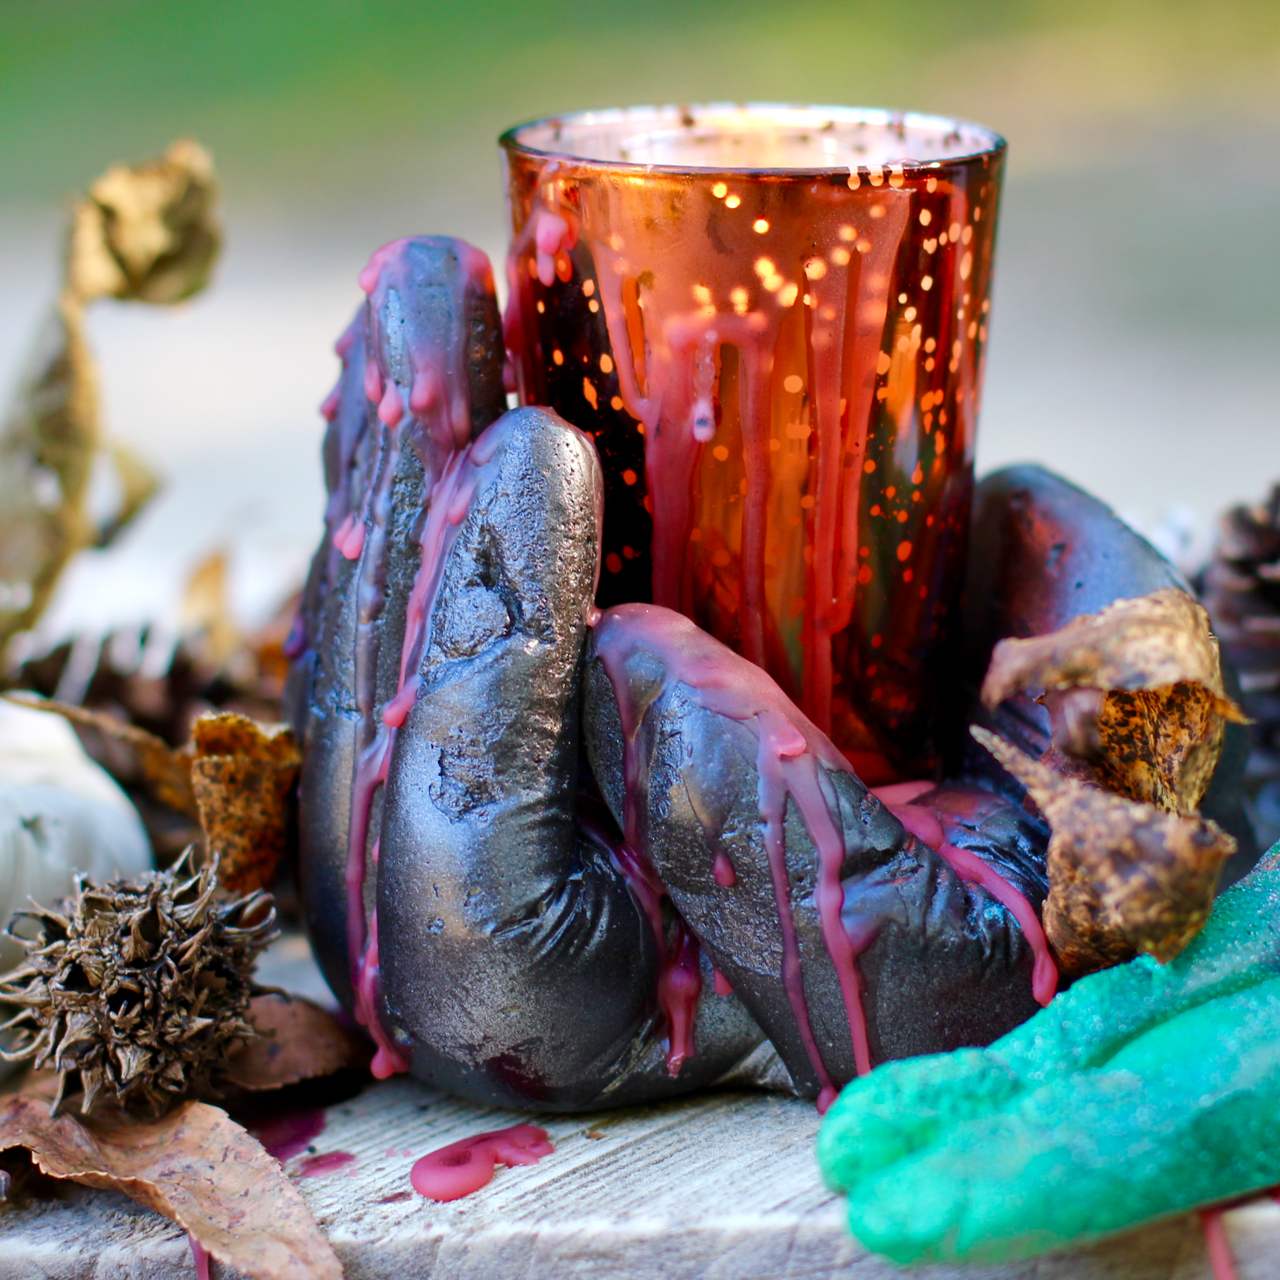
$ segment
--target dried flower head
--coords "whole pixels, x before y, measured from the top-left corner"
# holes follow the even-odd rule
[[[37,1068],[50,1068],[62,1074],[54,1114],[77,1084],[84,1091],[80,1111],[87,1114],[100,1095],[123,1106],[143,1100],[159,1113],[181,1094],[212,1087],[234,1044],[257,1034],[246,1018],[250,997],[263,991],[250,977],[258,955],[278,934],[271,897],[259,891],[229,903],[217,901],[216,860],[190,875],[189,850],[172,869],[98,887],[78,875],[74,895],[53,909],[36,906],[17,915],[38,923],[38,936],[27,940],[9,931],[28,951],[24,963],[0,978],[0,999],[21,1009],[4,1027],[17,1033],[15,1046],[2,1056],[11,1061],[32,1060]]]

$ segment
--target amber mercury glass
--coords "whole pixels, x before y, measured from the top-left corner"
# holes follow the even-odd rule
[[[650,601],[679,610],[770,673],[871,784],[926,775],[935,768],[934,717],[952,662],[971,501],[974,437],[986,344],[994,235],[1005,143],[989,130],[948,119],[853,108],[710,105],[592,112],[534,122],[502,136],[513,237],[508,262],[507,345],[521,402],[549,405],[595,438],[605,471],[604,556],[598,602]]]

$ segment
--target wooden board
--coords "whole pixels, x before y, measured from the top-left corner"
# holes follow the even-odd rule
[[[655,1106],[583,1116],[538,1118],[557,1150],[534,1167],[499,1169],[492,1183],[471,1197],[441,1206],[411,1191],[408,1174],[415,1158],[458,1139],[536,1118],[479,1107],[434,1093],[407,1079],[393,1079],[330,1108],[313,1153],[348,1152],[356,1159],[325,1177],[298,1177],[306,1152],[286,1165],[344,1264],[347,1280],[907,1280],[1203,1280],[1210,1276],[1200,1225],[1186,1216],[1091,1248],[997,1268],[956,1266],[904,1271],[859,1248],[844,1225],[841,1203],[822,1186],[812,1150],[820,1119],[811,1105],[771,1094],[720,1092]],[[185,1235],[168,1221],[119,1194],[66,1185],[60,1199],[0,1206],[0,1280],[191,1280],[196,1272]],[[1280,1205],[1268,1199],[1226,1215],[1239,1280],[1276,1280],[1280,1275]],[[331,999],[303,937],[281,937],[259,964],[260,979],[324,1002]],[[213,1280],[229,1280],[238,1274],[214,1263]]]
[[[535,1167],[499,1170],[492,1184],[469,1198],[441,1206],[411,1192],[408,1173],[415,1157],[451,1141],[530,1118],[471,1106],[430,1092],[408,1080],[393,1080],[329,1109],[315,1152],[351,1152],[356,1161],[322,1178],[299,1178],[298,1185],[341,1256],[348,1280],[736,1280],[980,1280],[1202,1280],[1209,1275],[1202,1235],[1194,1219],[1177,1219],[1086,1250],[998,1268],[943,1267],[907,1273],[859,1249],[844,1227],[840,1203],[822,1187],[811,1151],[818,1121],[811,1106],[775,1096],[727,1093],[623,1112],[543,1119],[557,1150]],[[119,1195],[71,1187],[65,1200],[0,1207],[0,1280],[185,1280],[195,1274],[185,1236],[168,1222]],[[1262,1202],[1233,1211],[1227,1218],[1240,1280],[1273,1280],[1280,1272],[1280,1204]],[[217,1280],[236,1274],[215,1265]],[[305,1154],[286,1166],[296,1175]]]

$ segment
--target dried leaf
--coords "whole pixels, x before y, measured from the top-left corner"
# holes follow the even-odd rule
[[[209,847],[220,853],[222,882],[231,893],[246,893],[269,884],[286,845],[289,798],[302,758],[295,738],[288,726],[263,727],[246,716],[225,712],[198,718],[193,724],[194,756],[191,766],[191,782]]]
[[[180,611],[180,625],[184,636],[203,662],[215,669],[222,669],[241,646],[242,638],[232,620],[228,589],[228,561],[225,551],[217,550],[202,559],[191,572],[186,584]]]
[[[1101,785],[1170,813],[1188,816],[1197,810],[1220,756],[1225,720],[1244,721],[1242,712],[1224,693],[1217,639],[1211,634],[1208,615],[1187,593],[1169,587],[1136,599],[1118,601],[1097,614],[1078,618],[1056,632],[1027,639],[1005,639],[996,646],[982,689],[983,703],[991,709],[1013,694],[1040,688],[1050,713],[1054,745],[1065,755],[1090,765]]]
[[[247,1042],[231,1057],[225,1076],[228,1083],[252,1091],[270,1090],[347,1069],[368,1067],[371,1056],[369,1043],[343,1026],[332,1014],[302,997],[260,996],[250,1002],[249,1019],[260,1033],[258,1038]]]
[[[62,290],[40,336],[0,433],[0,650],[16,632],[32,627],[43,611],[63,568],[78,551],[118,532],[141,508],[156,482],[133,459],[115,455],[126,500],[105,530],[94,529],[85,506],[94,461],[103,448],[96,374],[85,336],[85,307],[104,296],[169,304],[190,296],[205,285],[221,239],[212,211],[216,192],[209,155],[190,141],[175,143],[160,160],[134,167],[115,166],[99,179],[73,211]]]
[[[140,1122],[118,1116],[81,1120],[69,1116],[51,1117],[44,1102],[20,1095],[0,1100],[0,1149],[25,1146],[44,1173],[95,1187],[121,1191],[172,1220],[191,1234],[214,1258],[256,1280],[341,1280],[341,1264],[302,1198],[276,1161],[256,1140],[217,1107],[197,1102],[186,1102],[160,1121]]]
[[[1060,967],[1072,977],[1117,964],[1143,951],[1164,964],[1182,950],[1207,920],[1222,863],[1235,851],[1235,841],[1208,819],[1166,813],[1151,805],[1099,789],[1034,760],[991,732],[976,726],[970,731],[1024,786],[1053,829],[1048,851],[1050,891],[1042,913],[1045,930]]]
[[[195,819],[199,819],[199,811],[192,786],[191,769],[194,748],[190,746],[175,750],[157,736],[106,713],[22,692],[11,692],[3,695],[17,704],[61,716],[74,725],[94,730],[110,741],[132,751],[136,775],[151,798],[161,805]]]
[[[93,184],[74,216],[67,272],[68,288],[83,302],[107,296],[170,305],[190,297],[206,284],[219,249],[221,234],[214,212],[217,192],[210,155],[193,140],[178,140],[159,159],[135,166],[114,165]]]

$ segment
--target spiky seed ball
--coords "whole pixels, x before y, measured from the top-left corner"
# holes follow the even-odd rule
[[[78,875],[74,894],[54,909],[37,906],[17,914],[38,923],[38,936],[27,940],[9,931],[28,951],[24,962],[0,979],[0,999],[21,1009],[4,1027],[16,1032],[16,1044],[2,1055],[9,1061],[32,1060],[37,1068],[51,1068],[62,1075],[54,1114],[77,1083],[84,1093],[80,1111],[86,1115],[100,1096],[123,1105],[145,1101],[158,1113],[183,1093],[213,1088],[233,1043],[257,1034],[246,1018],[250,997],[263,991],[250,977],[258,955],[277,935],[274,902],[261,891],[230,903],[217,901],[216,860],[191,875],[188,850],[172,869],[98,887]]]

